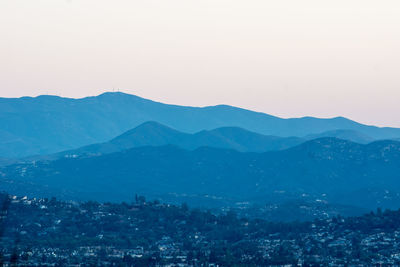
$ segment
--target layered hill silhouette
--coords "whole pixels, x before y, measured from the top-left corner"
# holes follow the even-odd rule
[[[307,140],[296,137],[282,137],[268,136],[248,131],[244,129],[236,127],[223,127],[208,131],[204,130],[194,134],[190,134],[181,132],[156,122],[150,121],[140,125],[107,142],[82,147],[78,149],[62,152],[41,158],[54,159],[62,157],[93,156],[117,152],[137,147],[146,146],[157,146],[174,145],[189,150],[193,150],[203,146],[210,147],[232,149],[242,152],[262,152],[286,149],[297,145]]]
[[[211,200],[219,201],[225,204],[237,201],[270,202],[277,203],[282,200],[301,198],[306,195],[320,200],[366,208],[385,207],[389,208],[398,207],[400,188],[400,141],[379,141],[364,145],[334,138],[322,138],[306,142],[300,145],[286,150],[262,153],[245,153],[232,150],[204,147],[191,151],[174,146],[150,147],[141,147],[96,157],[78,158],[66,158],[54,161],[14,165],[1,168],[0,184],[3,189],[11,193],[26,194],[33,196],[57,196],[62,198],[78,200],[129,201],[135,193],[163,199],[184,197],[189,199],[201,196]]]
[[[283,137],[295,136],[300,137],[329,131],[342,130],[353,130],[372,139],[391,139],[400,137],[400,129],[394,128],[380,128],[372,126],[363,125],[345,118],[340,117],[329,119],[321,119],[309,117],[290,119],[283,119],[266,114],[225,105],[214,106],[199,108],[164,104],[123,93],[106,93],[98,96],[79,99],[72,99],[53,96],[47,96],[15,98],[0,98],[0,157],[9,158],[23,157],[38,154],[43,155],[73,149],[91,144],[105,142],[147,121],[155,121],[183,132],[192,133],[224,127],[238,127],[261,134]]]
[[[372,142],[376,140],[375,139],[367,135],[354,130],[347,130],[339,129],[341,130],[336,130],[328,131],[321,133],[317,134],[313,134],[305,136],[304,138],[309,140],[321,138],[326,137],[334,137],[340,139],[346,140],[362,144],[367,144]]]

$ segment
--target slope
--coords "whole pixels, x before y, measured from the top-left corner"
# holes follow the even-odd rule
[[[98,96],[79,99],[72,99],[53,96],[47,96],[15,98],[0,98],[0,139],[4,142],[0,142],[0,157],[21,157],[36,154],[48,154],[96,143],[104,142],[147,121],[155,121],[181,131],[191,133],[223,127],[239,127],[262,134],[284,137],[293,136],[302,136],[340,129],[355,130],[374,139],[400,138],[400,129],[392,128],[381,128],[365,125],[340,117],[329,119],[321,119],[309,117],[289,119],[283,119],[266,114],[225,105],[214,106],[201,108],[163,104],[124,93],[106,93]],[[13,140],[17,140],[14,146],[9,145]]]
[[[15,165],[2,168],[0,184],[6,191],[37,195],[58,196],[68,199],[128,200],[136,193],[152,197],[170,198],[182,196],[195,198],[201,196],[227,203],[238,201],[273,202],[310,195],[316,199],[327,200],[347,205],[356,205],[367,208],[373,208],[377,206],[398,208],[400,188],[400,142],[392,141],[382,141],[364,145],[333,138],[324,138],[310,141],[287,150],[262,153],[243,153],[232,150],[209,148],[205,147],[190,151],[173,146],[153,147],[142,147],[97,157],[61,159],[57,161]]]

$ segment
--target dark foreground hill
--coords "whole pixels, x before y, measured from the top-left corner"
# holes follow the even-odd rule
[[[200,148],[193,151],[184,150],[174,146],[136,148],[122,152],[87,158],[68,158],[50,162],[37,162],[30,164],[13,165],[1,168],[0,186],[11,193],[26,194],[30,196],[58,196],[65,199],[91,199],[105,201],[128,201],[136,193],[165,200],[197,202],[206,206],[212,203],[227,205],[241,201],[264,203],[309,197],[319,201],[326,201],[367,208],[384,207],[398,207],[400,188],[400,142],[392,141],[383,141],[362,145],[334,138],[323,138],[304,143],[296,147],[281,151],[262,153],[242,153],[232,150],[209,148]]]
[[[147,202],[141,197],[130,203],[64,202],[53,199],[33,199],[0,195],[1,216],[0,221],[0,264],[7,266],[180,266],[305,266],[399,266],[400,259],[397,255],[400,244],[400,211],[379,211],[356,217],[344,218],[335,216],[308,222],[300,222],[280,223],[240,216],[231,211],[218,213],[190,208],[186,205],[173,206],[153,201]]]
[[[0,98],[0,157],[11,158],[39,154],[43,155],[80,147],[96,143],[105,142],[147,121],[155,121],[169,126],[180,131],[191,133],[223,127],[239,127],[265,135],[271,135],[283,137],[296,136],[300,137],[340,129],[353,130],[375,139],[400,138],[400,129],[368,126],[340,117],[329,119],[321,119],[309,117],[290,119],[283,119],[266,114],[224,105],[199,108],[163,104],[131,95],[120,93],[106,93],[98,96],[76,99],[63,98],[55,96],[24,97],[16,99]]]

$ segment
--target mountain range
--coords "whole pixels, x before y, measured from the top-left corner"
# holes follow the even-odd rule
[[[311,197],[317,200],[371,209],[379,206],[390,208],[397,207],[400,200],[400,141],[379,141],[364,145],[335,138],[321,138],[309,141],[285,150],[260,153],[249,152],[245,153],[233,150],[203,147],[190,151],[171,145],[155,147],[140,147],[95,157],[77,158],[65,158],[53,161],[47,161],[13,165],[1,168],[0,186],[11,193],[27,194],[37,196],[56,196],[67,199],[80,200],[129,201],[136,193],[165,200],[172,199],[197,199],[201,202],[208,201],[218,202],[223,205],[240,201],[248,201],[256,203],[272,202],[277,203],[284,200]]]
[[[304,139],[310,140],[315,139],[326,137],[334,137],[340,139],[351,141],[356,143],[365,144],[372,143],[370,142],[376,141],[376,139],[355,130],[351,130],[341,129],[339,130],[333,130],[324,132],[317,134],[311,134],[304,137]]]
[[[107,142],[89,145],[76,149],[39,157],[34,157],[34,159],[56,159],[62,157],[95,156],[117,152],[137,147],[146,146],[157,146],[174,145],[189,150],[193,150],[203,146],[210,147],[232,149],[242,152],[262,152],[280,150],[295,146],[306,141],[306,139],[295,137],[284,137],[268,136],[248,131],[238,127],[224,127],[211,130],[204,130],[194,134],[185,133],[181,132],[159,123],[150,121],[142,124],[118,136]]]
[[[370,143],[374,140],[353,130],[339,130],[326,132],[319,134],[307,136],[303,138],[297,137],[286,137],[268,136],[256,133],[237,127],[223,127],[211,130],[204,130],[194,134],[190,134],[181,132],[156,122],[150,121],[142,124],[118,136],[107,142],[99,143],[86,146],[76,149],[64,151],[58,153],[47,155],[28,157],[23,160],[52,160],[64,157],[80,157],[97,156],[121,151],[137,147],[146,146],[157,146],[174,145],[187,150],[193,150],[202,147],[209,147],[231,149],[243,152],[262,152],[282,150],[298,145],[309,140],[316,139],[323,137],[334,137],[362,144]],[[17,162],[8,160],[8,164]]]
[[[309,117],[288,119],[284,119],[262,113],[225,105],[202,107],[190,107],[164,104],[135,96],[117,92],[119,93],[105,93],[98,96],[79,99],[64,98],[56,96],[47,96],[12,98],[0,98],[0,158],[17,158],[35,155],[44,155],[81,147],[93,144],[107,142],[115,137],[148,121],[156,121],[179,131],[192,134],[206,130],[210,131],[222,127],[237,127],[263,135],[270,135],[278,137],[299,137],[307,139],[311,136],[315,137],[328,131],[330,138],[344,132],[352,138],[360,139],[364,142],[371,140],[400,138],[400,129],[394,128],[382,128],[364,125],[342,117],[323,119]]]

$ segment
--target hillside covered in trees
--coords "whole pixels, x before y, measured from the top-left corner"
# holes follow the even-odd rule
[[[258,266],[292,264],[319,265],[360,264],[364,265],[379,264],[400,264],[400,211],[384,211],[378,210],[359,217],[336,217],[308,222],[277,223],[237,216],[233,211],[222,211],[218,213],[190,208],[184,204],[180,206],[168,205],[153,201],[147,202],[144,197],[137,196],[134,202],[120,204],[89,202],[64,202],[53,199],[31,199],[1,194],[0,259],[2,263],[23,266],[42,265],[47,264],[55,266],[76,265],[160,266],[205,266]]]

